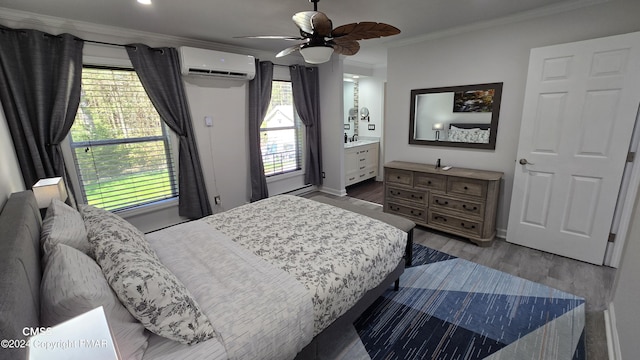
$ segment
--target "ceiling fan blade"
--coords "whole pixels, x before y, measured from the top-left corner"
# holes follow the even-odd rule
[[[318,34],[322,36],[327,37],[331,35],[332,26],[332,22],[324,13],[316,11],[305,11],[296,13],[292,18],[293,22],[297,25],[304,34]]]
[[[385,23],[369,22],[360,22],[358,23],[352,23],[343,25],[336,28],[332,31],[331,36],[334,38],[343,38],[351,40],[359,40],[376,38],[395,35],[400,33],[400,30],[393,26]]]
[[[304,44],[299,44],[292,46],[285,49],[279,52],[276,56],[276,58],[282,57],[290,54],[301,49]]]
[[[300,30],[308,34],[313,34],[314,31],[312,21],[313,16],[319,12],[313,11],[306,11],[302,12],[297,12],[292,18],[293,22],[297,25]]]
[[[332,22],[324,13],[320,12],[316,12],[311,19],[312,26],[315,32],[316,33],[324,37],[328,37],[331,36],[332,28]]]
[[[335,52],[344,55],[354,55],[359,52],[360,47],[359,43],[354,40],[347,40],[335,39],[329,42],[333,48]]]
[[[286,40],[293,40],[297,41],[301,40],[305,40],[307,38],[290,36],[270,35],[259,35],[255,36],[237,36],[233,38],[238,38],[259,39],[267,39]]]

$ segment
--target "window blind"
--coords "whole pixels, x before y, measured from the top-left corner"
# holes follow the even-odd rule
[[[169,134],[159,115],[151,103],[135,72],[121,69],[83,68],[81,103],[71,133],[71,145],[83,197],[86,203],[109,210],[120,210],[174,197],[178,195],[171,143]]]
[[[261,134],[261,150],[265,173],[266,176],[272,176],[302,169],[302,142],[303,137],[302,124],[295,110],[293,102],[291,83],[287,81],[272,81],[272,95],[270,104],[260,130]]]

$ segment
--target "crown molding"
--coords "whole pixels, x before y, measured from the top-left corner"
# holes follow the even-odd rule
[[[82,21],[56,17],[0,7],[0,24],[13,28],[29,28],[57,35],[63,33],[69,33],[85,40],[108,42],[120,44],[143,43],[152,47],[177,46],[188,46],[242,54],[252,55],[258,58],[272,56],[272,54],[263,51],[226,44],[162,34],[141,31],[105,25],[94,24]]]
[[[396,48],[442,38],[490,28],[502,25],[506,25],[548,16],[610,2],[613,0],[575,0],[554,5],[551,5],[492,20],[456,27],[442,31],[438,31],[415,37],[395,42],[389,44],[388,49]]]

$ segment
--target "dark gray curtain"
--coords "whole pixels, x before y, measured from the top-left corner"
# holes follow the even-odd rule
[[[268,197],[268,192],[260,144],[260,127],[263,121],[271,99],[273,72],[273,63],[268,61],[260,62],[256,58],[256,74],[254,79],[249,82],[249,142],[250,164],[251,190],[251,202],[257,201]]]
[[[179,137],[179,215],[193,219],[200,218],[211,214],[212,212],[205,185],[204,178],[198,153],[190,113],[182,80],[178,52],[173,48],[151,48],[142,44],[131,44],[126,47],[131,62],[153,104],[163,120]]]
[[[70,131],[79,105],[81,85],[83,40],[68,34],[64,34],[56,36],[33,30],[12,29],[0,26],[0,99],[12,138],[26,188],[30,189],[39,179],[59,176],[65,178],[67,185],[71,184],[66,171],[60,143]],[[71,202],[74,206],[72,188],[68,186]]]
[[[319,91],[319,80],[318,69],[314,67],[307,67],[300,65],[295,65],[290,67],[290,73],[291,77],[294,103],[298,114],[306,128],[306,149],[305,184],[322,185],[322,168],[321,145],[320,120]]]

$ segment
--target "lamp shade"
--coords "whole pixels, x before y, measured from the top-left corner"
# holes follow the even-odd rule
[[[442,130],[444,126],[444,124],[442,123],[434,123],[432,127],[432,130]]]
[[[313,64],[317,64],[324,63],[330,60],[331,56],[333,53],[333,48],[328,46],[320,45],[318,46],[311,46],[303,47],[300,52],[307,63]]]
[[[48,178],[39,180],[36,184],[33,185],[32,189],[38,204],[39,208],[48,208],[54,198],[63,201],[67,199],[68,195],[66,189],[65,183],[61,177],[56,177],[52,178]]]

